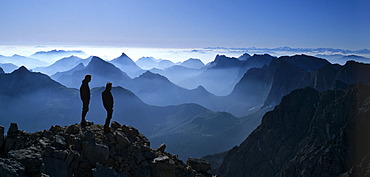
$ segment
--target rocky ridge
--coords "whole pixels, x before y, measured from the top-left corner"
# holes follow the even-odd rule
[[[49,130],[45,130],[33,133],[28,133],[18,130],[17,124],[13,123],[10,126],[6,136],[4,134],[4,128],[0,126],[0,177],[27,176],[36,177],[40,176],[61,177],[109,177],[114,176],[125,177],[129,177],[133,176],[138,177],[194,177],[211,176],[207,173],[210,169],[210,165],[199,159],[188,159],[187,164],[185,164],[174,155],[165,152],[165,144],[156,150],[150,148],[150,142],[133,127],[122,125],[116,122],[111,123],[111,133],[103,133],[103,125],[92,125],[82,128],[77,124],[64,127],[58,126],[52,126]]]
[[[218,171],[219,176],[232,176],[236,177],[255,176],[263,177],[278,176],[305,176],[309,177],[326,176],[324,177],[335,176],[349,177],[352,176],[369,176],[370,174],[370,102],[370,85],[359,84],[351,86],[348,90],[331,90],[320,93],[320,92],[312,88],[299,89],[292,92],[283,98],[281,102],[273,111],[266,113],[260,126],[239,146],[235,147],[227,153]]]

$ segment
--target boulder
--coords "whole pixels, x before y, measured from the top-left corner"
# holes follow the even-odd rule
[[[37,148],[33,147],[28,147],[30,148],[16,150],[12,150],[8,152],[8,157],[16,160],[22,164],[25,168],[26,175],[29,176],[36,176],[41,175],[41,171],[40,171],[43,161],[43,160],[41,157],[41,155]]]
[[[66,149],[67,145],[66,146],[65,138],[63,136],[57,135],[56,135],[53,142],[52,141],[52,146],[56,147],[58,149]]]
[[[0,176],[3,177],[13,177],[24,176],[25,169],[24,168],[22,164],[18,162],[13,159],[6,159],[0,158]]]
[[[113,121],[111,124],[111,128],[113,128],[115,130],[119,128],[121,128],[121,124],[117,123],[119,122]]]
[[[193,168],[196,172],[205,174],[209,172],[211,169],[211,164],[206,161],[201,159],[193,158],[188,158],[187,163],[187,165]]]
[[[65,133],[70,134],[78,134],[80,132],[80,128],[76,125],[71,125],[67,127],[65,131]]]
[[[159,152],[164,153],[165,151],[166,145],[165,144],[161,144],[161,146],[156,150]]]
[[[154,177],[176,177],[176,169],[175,162],[167,156],[162,156],[154,159],[150,165],[151,172],[151,176]]]
[[[89,161],[91,165],[95,165],[97,162],[102,163],[102,164],[106,162],[109,156],[109,150],[107,146],[102,144],[98,144],[84,141],[83,143],[82,141],[82,151],[83,157]]]
[[[114,133],[116,140],[117,144],[117,148],[119,149],[123,148],[127,148],[130,144],[130,141],[129,140],[124,133],[119,131],[115,131]]]
[[[11,123],[7,133],[7,135],[10,135],[17,134],[19,130],[18,127],[19,126],[15,123]]]

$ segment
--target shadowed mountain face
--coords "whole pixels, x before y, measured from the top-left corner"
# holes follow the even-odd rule
[[[362,176],[366,173],[370,152],[370,122],[368,118],[370,115],[370,110],[368,104],[370,97],[370,85],[354,85],[346,91],[328,91],[321,93],[311,88],[299,89],[284,97],[280,104],[272,111],[267,113],[263,118],[262,124],[238,147],[234,148],[227,153],[219,170],[220,176],[324,176],[338,176],[345,173],[348,175]],[[364,163],[362,167],[357,165]]]
[[[4,74],[5,73],[3,69],[0,67],[0,74]]]
[[[53,75],[58,72],[63,72],[67,71],[81,63],[84,65],[86,65],[91,61],[91,57],[84,59],[75,56],[71,56],[69,57],[63,58],[57,61],[51,65],[46,67],[38,67],[33,69],[33,71],[40,72],[44,73],[50,76]]]
[[[302,55],[290,57],[282,57],[272,60],[269,65],[261,68],[253,68],[247,71],[240,81],[236,85],[231,94],[226,97],[224,101],[228,105],[224,111],[231,112],[239,116],[247,114],[249,109],[257,108],[263,106],[274,106],[278,104],[283,96],[298,88],[303,88],[309,86],[322,91],[337,88],[346,88],[348,84],[361,83],[359,82],[370,83],[370,79],[366,75],[370,74],[370,65],[351,61],[342,66],[328,63],[326,60]],[[247,109],[240,109],[241,106]]]
[[[27,127],[27,130],[38,130],[46,128],[53,124],[58,123],[63,125],[75,122],[74,118],[70,115],[79,115],[80,113],[79,104],[77,104],[79,100],[77,90],[69,89],[62,85],[54,81],[44,74],[30,72],[25,67],[21,67],[10,74],[0,74],[0,82],[2,86],[0,88],[0,106],[3,108],[0,110],[1,120],[1,125],[9,125],[10,122],[19,122],[19,125]]]
[[[126,73],[132,78],[136,77],[143,73],[145,71],[141,69],[141,68],[137,66],[135,62],[124,53],[123,52],[121,56],[114,59],[109,62],[113,64],[121,70]]]

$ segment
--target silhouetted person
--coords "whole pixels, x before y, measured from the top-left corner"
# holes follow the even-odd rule
[[[104,130],[106,132],[110,132],[109,128],[111,117],[112,119],[113,107],[114,102],[113,97],[110,91],[111,91],[112,87],[112,83],[107,82],[109,83],[106,84],[106,88],[102,93],[102,97],[104,108],[105,108],[107,112],[107,116],[105,121]]]
[[[85,118],[87,113],[89,109],[90,95],[90,89],[88,84],[91,80],[91,75],[87,74],[82,82],[80,89],[80,96],[83,104],[82,113],[81,126],[84,127],[86,126],[86,120]]]

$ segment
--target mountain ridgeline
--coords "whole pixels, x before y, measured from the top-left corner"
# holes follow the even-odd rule
[[[305,169],[301,166],[293,166],[299,160],[306,160],[320,153],[316,150],[307,146],[301,147],[296,144],[317,142],[317,147],[340,141],[330,137],[322,138],[323,132],[316,132],[312,129],[322,128],[332,133],[331,127],[337,126],[345,132],[344,120],[336,123],[342,117],[333,119],[323,126],[323,122],[315,122],[317,116],[339,116],[342,112],[348,121],[354,114],[345,111],[365,109],[366,101],[356,104],[349,98],[358,99],[366,96],[366,84],[370,84],[370,65],[348,60],[344,65],[332,64],[323,59],[305,55],[274,57],[270,55],[253,55],[245,54],[237,58],[218,54],[214,61],[205,65],[199,59],[190,59],[181,63],[171,63],[170,61],[145,57],[135,62],[125,54],[108,62],[95,56],[84,59],[74,56],[60,59],[50,66],[34,68],[30,70],[23,66],[13,71],[8,68],[0,71],[0,107],[0,125],[6,126],[15,121],[25,130],[33,132],[48,128],[52,125],[66,126],[79,122],[82,104],[79,95],[79,88],[82,80],[86,74],[92,74],[92,79],[90,83],[91,93],[90,109],[86,119],[102,125],[106,114],[101,101],[102,86],[109,82],[113,83],[112,93],[115,101],[113,120],[136,128],[150,140],[153,148],[165,143],[169,152],[179,155],[178,158],[183,160],[189,157],[198,157],[227,151],[238,144],[243,143],[229,152],[207,157],[217,160],[216,167],[225,159],[218,171],[221,176],[292,176],[322,174],[351,174],[350,168],[357,169],[356,164],[362,164],[363,155],[355,160],[346,157],[347,166],[342,168],[343,157],[333,160],[341,165],[334,167],[342,171],[324,171],[327,169]],[[274,132],[276,128],[277,134],[265,136],[264,132]],[[343,139],[344,144],[353,144],[351,139],[347,140]],[[312,137],[308,142],[302,142],[308,136]],[[249,170],[242,170],[244,162]],[[264,170],[268,165],[273,165],[272,169]],[[338,131],[331,135],[339,138]],[[301,161],[309,166],[312,162]],[[247,142],[253,142],[253,145],[245,145]],[[330,153],[340,153],[329,149]],[[268,128],[262,128],[267,126],[266,121],[270,123]],[[278,110],[284,111],[276,116]],[[285,134],[294,134],[293,138]],[[299,148],[310,150],[304,152]],[[259,164],[261,168],[253,168]],[[275,120],[272,115],[280,118]],[[303,132],[293,132],[297,129]],[[347,102],[340,105],[340,101]],[[268,157],[266,153],[273,153]]]

